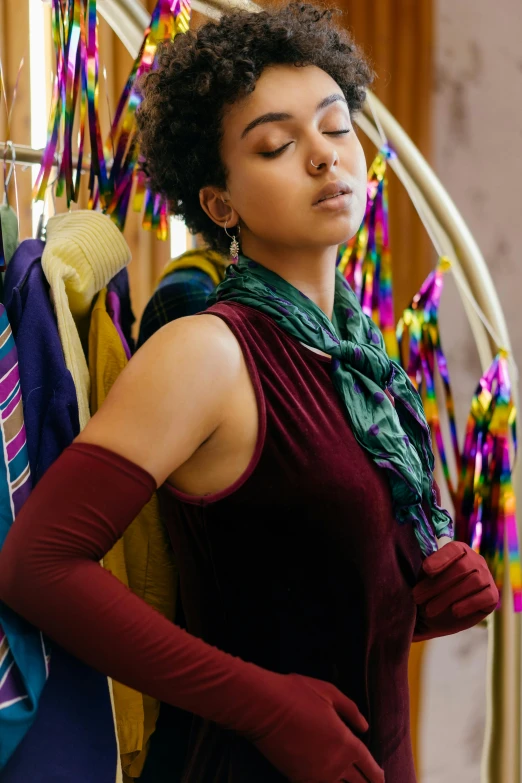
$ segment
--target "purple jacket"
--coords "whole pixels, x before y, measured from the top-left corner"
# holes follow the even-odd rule
[[[49,295],[49,287],[41,266],[41,260],[44,244],[41,240],[29,239],[20,244],[7,269],[4,282],[4,302],[18,350],[20,379],[24,404],[24,415],[33,485],[40,479],[47,469],[79,433],[79,424],[77,398],[72,376],[66,367],[56,321]]]

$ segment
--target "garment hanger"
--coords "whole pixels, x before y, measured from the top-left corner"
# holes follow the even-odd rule
[[[36,238],[45,241],[46,239],[46,229],[49,216],[47,213],[46,204],[46,199],[44,199],[40,216],[38,221],[36,233]],[[56,214],[56,194],[55,189],[59,174],[59,166],[56,170],[57,172],[55,177],[47,186],[46,190],[50,192],[52,204],[52,211],[53,215]]]
[[[4,177],[4,189],[2,206],[9,206],[9,186],[15,170],[16,158],[16,152],[12,141],[9,140],[5,142],[3,163]],[[7,162],[6,158],[8,149],[11,153],[11,156],[9,172],[7,174]]]

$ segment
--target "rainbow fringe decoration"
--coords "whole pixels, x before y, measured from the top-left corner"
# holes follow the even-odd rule
[[[457,473],[460,474],[461,461],[457,435],[453,400],[447,363],[441,344],[438,320],[439,307],[443,286],[443,275],[452,265],[448,258],[442,257],[434,270],[428,276],[399,321],[396,332],[401,362],[411,380],[423,397],[427,421],[434,436],[446,481],[454,504],[456,503],[457,489],[451,478],[445,445],[441,429],[435,381],[435,369],[438,370],[443,386],[450,433],[451,449]],[[409,339],[408,349],[406,352],[405,341],[406,333]]]
[[[96,0],[52,0],[52,30],[56,60],[56,69],[46,145],[33,193],[35,200],[43,200],[57,155],[62,156],[56,181],[56,192],[59,197],[65,192],[68,207],[78,201],[83,159],[86,121],[88,117],[91,152],[89,187],[91,198],[97,182],[100,192],[106,193],[106,164],[101,143],[98,109],[98,47],[96,13]],[[78,158],[75,172],[73,165],[73,141],[75,118],[78,113]]]
[[[396,337],[392,289],[392,271],[389,241],[387,166],[388,160],[395,158],[395,154],[389,146],[382,146],[368,171],[367,205],[364,219],[357,233],[348,244],[340,246],[338,256],[338,267],[348,281],[358,297],[364,312],[373,319],[382,331],[388,355],[394,360],[398,360],[399,354]]]
[[[168,206],[164,199],[147,188],[144,171],[139,167],[139,150],[136,137],[135,113],[141,99],[136,86],[139,77],[155,67],[158,44],[188,30],[190,21],[190,0],[158,0],[141,47],[119,101],[108,139],[104,146],[102,140],[98,113],[99,85],[98,33],[95,0],[52,0],[52,29],[56,61],[56,69],[46,145],[34,190],[34,200],[43,200],[56,159],[61,157],[56,184],[56,195],[66,194],[67,206],[78,201],[87,123],[89,129],[91,160],[89,176],[89,208],[93,209],[100,205],[123,231],[132,189],[135,181],[134,209],[139,212],[145,204],[143,223],[144,228],[156,230],[158,237],[166,239],[168,235]],[[73,128],[78,114],[78,164],[73,168]],[[114,158],[109,168],[114,149]]]
[[[505,573],[504,552],[507,544],[509,562],[508,566],[515,612],[522,612],[522,574],[516,516],[516,505],[512,479],[513,460],[516,455],[516,412],[510,383],[507,353],[501,350],[480,380],[474,395],[468,420],[464,447],[456,517],[456,537],[484,556],[490,568],[501,596]]]
[[[168,235],[168,204],[162,197],[154,193],[147,187],[145,174],[139,163],[139,146],[137,142],[137,129],[135,117],[141,98],[137,86],[138,78],[155,68],[158,45],[164,41],[172,40],[177,33],[184,33],[189,29],[190,17],[190,0],[159,0],[154,10],[141,47],[119,101],[112,125],[110,137],[106,144],[106,150],[111,150],[114,146],[114,160],[110,176],[109,187],[111,198],[107,211],[119,228],[123,231],[134,181],[136,185],[133,204],[134,211],[141,211],[144,205],[143,228],[156,230],[158,238],[166,239]]]

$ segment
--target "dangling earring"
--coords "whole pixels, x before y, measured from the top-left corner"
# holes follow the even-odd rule
[[[232,241],[230,247],[230,259],[232,263],[238,263],[239,251],[240,250],[238,238],[240,234],[240,225],[237,226],[237,235],[235,236],[230,235],[227,230],[227,222],[226,220],[224,228],[226,234]]]

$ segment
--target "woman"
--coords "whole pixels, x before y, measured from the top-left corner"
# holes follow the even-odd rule
[[[99,412],[43,479],[16,520],[0,558],[0,597],[65,647],[109,675],[195,715],[183,778],[184,783],[339,783],[411,783],[415,780],[409,735],[407,660],[412,637],[427,638],[472,626],[494,609],[499,598],[483,559],[459,542],[436,547],[451,531],[451,522],[434,495],[431,447],[419,399],[402,372],[385,358],[381,337],[335,272],[336,248],[356,232],[365,209],[366,165],[352,122],[371,77],[370,69],[348,36],[333,25],[330,12],[297,3],[272,13],[234,12],[164,47],[158,71],[147,78],[140,118],[142,144],[153,186],[169,198],[172,208],[216,250],[224,251],[232,236],[240,239],[242,256],[229,270],[207,313],[178,320],[155,333],[131,361]],[[157,487],[162,487],[165,517],[181,572],[181,594],[189,634],[158,615],[97,565]]]

